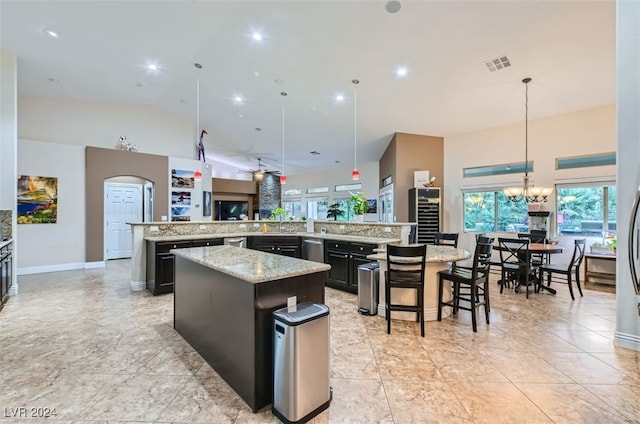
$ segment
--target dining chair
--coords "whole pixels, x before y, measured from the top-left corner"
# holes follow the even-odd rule
[[[518,233],[518,238],[525,238],[529,239],[531,243],[537,243],[546,244],[547,240],[545,236],[540,234],[522,233]],[[550,254],[540,253],[531,253],[531,261],[533,264],[538,266],[546,263],[550,263]]]
[[[530,240],[527,238],[498,238],[502,272],[501,270],[500,293],[502,293],[505,285],[509,285],[512,281],[514,284],[514,291],[517,293],[523,284],[526,289],[526,298],[529,298],[529,286],[533,285],[535,290],[536,286],[539,282],[537,275],[538,266],[531,264],[531,253],[529,249]]]
[[[574,249],[571,261],[567,264],[545,264],[539,267],[539,279],[542,285],[544,274],[545,272],[547,275],[547,286],[550,286],[553,274],[555,273],[565,275],[569,290],[572,300],[575,300],[572,284],[572,273],[575,273],[575,281],[581,297],[583,296],[580,283],[580,268],[585,252],[586,239],[576,239],[574,242]]]
[[[458,233],[443,233],[437,232],[435,235],[434,245],[445,245],[455,247],[457,248],[458,241],[459,235]]]
[[[480,306],[484,306],[486,323],[489,324],[490,301],[489,290],[489,277],[490,263],[494,240],[493,238],[479,237],[474,252],[472,268],[453,266],[449,271],[439,271],[438,276],[438,312],[437,319],[441,322],[443,306],[452,307],[453,315],[457,315],[458,309],[469,310],[472,314],[472,326],[473,332],[477,332],[477,322],[476,311]],[[452,298],[448,301],[443,301],[444,281],[450,281],[452,285]],[[465,301],[465,305],[460,305],[461,301]]]
[[[387,334],[391,333],[391,311],[403,311],[416,313],[416,321],[420,321],[421,335],[424,338],[424,284],[426,261],[426,253],[427,247],[425,244],[414,246],[402,246],[389,244],[387,247],[387,269],[385,273],[385,308],[387,324]],[[412,289],[416,290],[416,301],[415,305],[398,304],[391,302],[391,288]]]

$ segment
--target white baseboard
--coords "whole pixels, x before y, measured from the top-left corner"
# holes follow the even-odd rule
[[[98,261],[94,262],[86,262],[84,265],[84,269],[88,269],[103,268],[105,267],[105,261]]]
[[[54,272],[73,270],[81,269],[85,269],[85,263],[68,263],[64,264],[60,264],[41,266],[29,267],[25,267],[17,268],[16,273],[18,275],[24,275]]]
[[[142,291],[146,289],[146,281],[131,281],[130,285],[131,291]]]
[[[617,332],[616,331],[614,339],[615,345],[625,348],[633,350],[640,351],[640,336],[636,335],[629,334]]]

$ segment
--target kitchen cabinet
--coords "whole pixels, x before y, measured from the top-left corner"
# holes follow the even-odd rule
[[[4,246],[0,250],[0,309],[4,303],[7,299],[9,290],[12,285],[12,242],[10,242]]]
[[[301,258],[300,238],[297,236],[256,236],[248,238],[248,248],[265,252],[277,254],[297,258]]]
[[[170,253],[170,250],[183,248],[221,245],[224,243],[222,238],[215,239],[203,239],[172,242],[161,242],[147,241],[147,270],[146,283],[147,289],[154,295],[172,293],[174,289],[175,271],[175,260],[174,255]]]
[[[333,267],[326,274],[326,285],[338,289],[354,293],[357,293],[358,287],[358,266],[371,262],[365,256],[373,254],[377,245],[372,244],[349,242],[341,242],[328,240],[325,244],[325,262]]]

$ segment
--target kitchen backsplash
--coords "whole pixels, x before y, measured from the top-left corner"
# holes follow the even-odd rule
[[[12,210],[0,210],[0,237],[7,237],[12,238]]]

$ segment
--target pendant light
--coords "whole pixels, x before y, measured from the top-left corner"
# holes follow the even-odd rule
[[[360,173],[357,168],[357,85],[359,84],[359,80],[353,78],[352,82],[354,89],[354,168],[352,172],[352,180],[357,181],[360,179]]]
[[[528,161],[528,84],[533,80],[530,78],[526,78],[521,81],[525,84],[525,174],[523,178],[523,183],[522,187],[508,187],[503,189],[503,192],[509,201],[517,202],[524,200],[529,203],[546,202],[553,190],[552,188],[536,187],[530,184],[528,173],[529,166]]]
[[[287,95],[284,91],[280,93],[283,98],[282,109],[282,166],[280,180],[280,184],[287,184],[287,178],[285,172],[284,158],[285,156],[285,104],[284,100]]]

